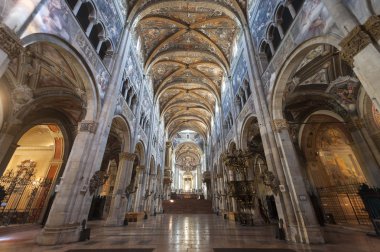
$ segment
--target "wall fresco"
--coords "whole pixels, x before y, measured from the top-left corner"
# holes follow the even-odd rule
[[[11,29],[17,32],[31,16],[31,15],[41,1],[42,0],[0,0],[0,22],[5,24]]]
[[[65,40],[75,48],[83,57],[88,63],[94,74],[98,88],[99,94],[103,102],[103,100],[108,87],[110,75],[82,30],[72,14],[71,11],[63,0],[48,0],[45,5],[41,6],[41,7],[20,38],[24,38],[29,35],[37,33],[43,33],[55,35]]]
[[[295,43],[298,44],[312,37],[318,36],[330,32],[334,24],[333,18],[329,14],[328,9],[326,8],[321,0],[310,0],[306,1],[300,13],[297,21],[292,31]]]
[[[257,12],[251,15],[253,18],[252,17],[250,28],[251,26],[251,34],[257,45],[265,36],[266,29],[268,25],[272,20],[272,19],[276,5],[281,1],[279,0],[261,0],[257,7],[258,8],[253,8],[253,12]]]

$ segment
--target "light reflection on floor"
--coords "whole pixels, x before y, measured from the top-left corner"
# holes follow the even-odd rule
[[[92,229],[90,241],[65,245],[60,245],[49,247],[40,247],[34,243],[34,238],[40,230],[35,230],[4,235],[0,235],[0,252],[7,251],[65,251],[69,249],[87,249],[96,248],[100,249],[121,248],[156,248],[155,252],[186,251],[194,251],[211,252],[213,248],[290,248],[298,251],[333,252],[349,251],[364,252],[380,251],[380,239],[370,237],[361,232],[356,232],[336,227],[330,227],[324,229],[328,243],[324,245],[287,244],[274,238],[274,228],[269,226],[243,227],[233,222],[228,221],[214,215],[158,215],[140,223],[132,223],[124,227],[103,227],[101,222],[91,222]]]

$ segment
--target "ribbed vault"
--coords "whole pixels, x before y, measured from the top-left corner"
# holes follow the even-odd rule
[[[223,80],[229,73],[234,42],[240,31],[240,26],[245,23],[244,13],[247,1],[224,0],[202,1],[198,0],[190,1],[138,1],[130,1],[130,11],[129,20],[133,25],[135,37],[141,44],[141,54],[144,61],[145,74],[152,80],[155,96],[155,101],[159,104],[161,115],[165,121],[166,128],[170,137],[182,130],[194,130],[205,137],[209,131],[216,104],[220,103],[221,97],[221,87]]]

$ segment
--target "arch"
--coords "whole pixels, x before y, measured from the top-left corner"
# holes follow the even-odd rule
[[[108,39],[107,39],[102,42],[102,43],[99,50],[99,56],[103,61],[108,59],[108,60],[112,57],[113,51],[113,47],[112,42]]]
[[[340,49],[339,43],[341,39],[331,35],[313,38],[299,45],[287,58],[279,72],[275,80],[270,105],[271,106],[270,110],[272,114],[273,119],[284,119],[283,110],[283,97],[286,91],[286,86],[291,75],[295,69],[302,61],[306,55],[310,50],[318,45],[323,44],[328,44]]]
[[[91,43],[97,52],[99,51],[99,46],[101,43],[102,39],[106,37],[105,33],[105,29],[103,24],[102,22],[98,22],[92,27],[91,32],[90,32],[88,37]]]
[[[74,61],[70,63],[74,64],[73,68],[79,69],[78,73],[80,76],[83,85],[85,89],[85,93],[84,95],[86,98],[85,105],[86,103],[86,114],[83,120],[96,120],[100,112],[101,102],[99,90],[96,84],[95,76],[92,72],[90,67],[87,63],[85,58],[73,47],[66,41],[60,38],[53,35],[41,33],[35,33],[22,38],[22,43],[24,47],[29,47],[36,44],[41,43],[47,43],[56,47],[64,51],[70,56],[74,58]]]
[[[240,145],[243,150],[247,150],[248,148],[248,141],[252,140],[250,139],[249,138],[250,133],[249,131],[253,129],[250,129],[253,123],[257,123],[257,117],[254,115],[248,115],[243,122],[241,130],[242,134],[240,136]],[[260,134],[260,131],[256,131],[257,132],[251,132],[253,134]],[[256,129],[258,130],[258,128]]]
[[[139,162],[139,165],[144,165],[145,163],[145,146],[143,142],[141,141],[139,141],[135,146],[135,153],[137,154]]]
[[[236,143],[232,140],[231,140],[228,145],[228,148],[227,148],[230,153],[235,150],[237,149],[237,147]]]
[[[127,120],[121,116],[120,115],[116,115],[112,120],[111,129],[113,128],[117,130],[120,137],[122,141],[120,142],[122,143],[121,150],[123,152],[130,152],[131,148],[132,150],[131,141],[131,137],[132,137],[129,124]]]
[[[269,26],[267,32],[267,39],[272,42],[273,48],[275,52],[279,47],[281,43],[282,39],[277,26],[275,25],[277,24],[273,24]]]
[[[150,159],[150,164],[149,175],[153,175],[158,174],[155,172],[157,172],[156,170],[155,159],[153,155],[152,155]]]
[[[283,5],[279,5],[279,6],[276,12],[276,18],[275,20],[278,25],[281,26],[283,33],[283,35],[285,35],[287,31],[288,31],[294,20],[294,19],[290,11],[288,6]]]
[[[86,1],[88,2],[82,2],[82,3],[76,14],[76,16],[80,25],[85,33],[86,33],[92,20],[96,20],[97,12],[96,14],[96,9],[92,2],[90,1]]]

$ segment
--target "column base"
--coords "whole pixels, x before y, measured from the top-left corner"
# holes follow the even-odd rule
[[[42,230],[40,234],[37,235],[36,240],[37,244],[42,245],[56,245],[60,244],[78,242],[80,237],[80,232],[81,228],[79,224],[74,224],[69,226],[53,227],[46,227]]]

